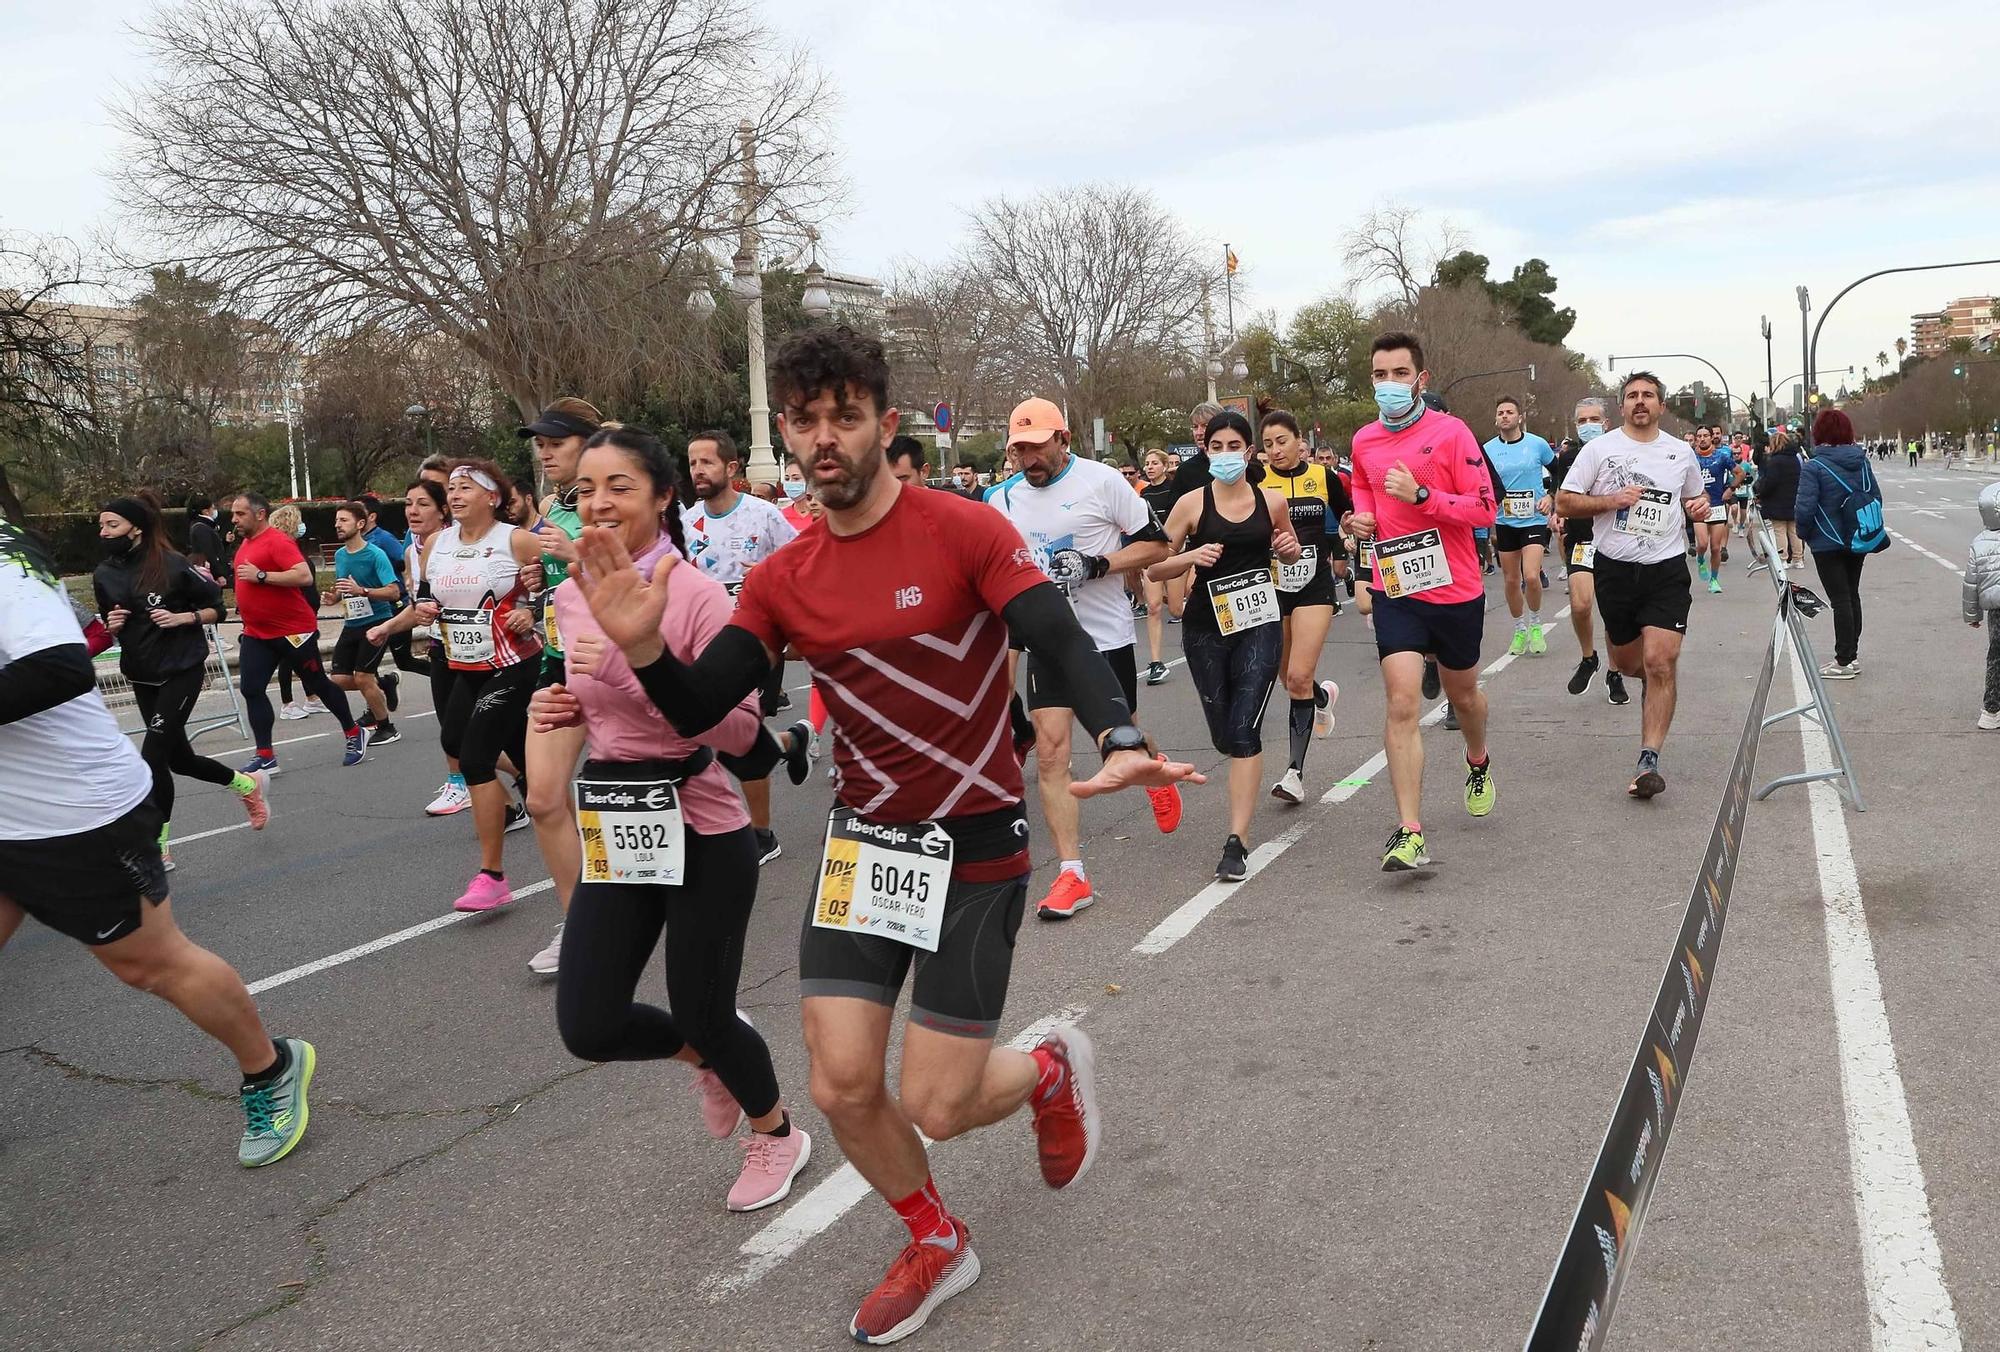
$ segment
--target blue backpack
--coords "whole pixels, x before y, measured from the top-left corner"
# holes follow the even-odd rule
[[[1881,494],[1865,460],[1862,465],[1861,485],[1858,490],[1843,479],[1827,464],[1820,462],[1820,468],[1845,491],[1845,497],[1838,511],[1844,528],[1834,527],[1832,521],[1827,522],[1831,534],[1842,541],[1849,553],[1870,554],[1887,548],[1889,542],[1885,527]],[[1821,508],[1822,519],[1826,519],[1826,510]]]

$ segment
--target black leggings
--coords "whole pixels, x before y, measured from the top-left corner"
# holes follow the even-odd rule
[[[215,785],[228,785],[235,779],[233,770],[192,750],[185,728],[204,685],[205,668],[198,666],[170,676],[160,685],[133,684],[133,693],[147,728],[140,750],[153,775],[152,797],[163,819],[171,820],[176,794],[174,776],[178,774]]]
[[[1858,656],[1858,646],[1862,628],[1862,608],[1859,588],[1863,566],[1868,556],[1844,550],[1814,552],[1813,558],[1833,614],[1835,635],[1834,660],[1841,665],[1852,664]]]
[[[768,1048],[759,1034],[735,1013],[746,931],[757,887],[757,850],[748,827],[710,837],[687,831],[684,883],[680,886],[579,883],[565,918],[557,998],[558,1027],[565,1046],[574,1056],[593,1061],[666,1059],[691,1046],[713,1070],[751,1119],[767,1115],[778,1105],[779,1091]],[[632,999],[645,967],[665,929],[665,980],[671,1013]]]
[[[343,693],[330,680],[320,659],[316,633],[297,646],[286,638],[257,638],[244,634],[239,643],[239,684],[246,703],[255,745],[259,748],[269,748],[275,716],[266,691],[275,670],[291,670],[308,694],[316,696],[336,718],[344,732],[351,735],[356,726]]]
[[[460,772],[468,786],[495,781],[499,758],[505,753],[517,769],[525,768],[525,742],[528,703],[534,691],[540,663],[532,659],[494,670],[449,669],[447,697],[439,706],[441,744],[446,755],[458,758]]]

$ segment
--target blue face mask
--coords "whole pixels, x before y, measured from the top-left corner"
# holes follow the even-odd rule
[[[1585,423],[1577,425],[1577,431],[1580,442],[1587,443],[1602,435],[1605,429],[1600,423]]]
[[[803,496],[807,490],[807,484],[802,480],[784,480],[782,484],[783,491],[788,499],[795,501]]]
[[[1246,456],[1242,453],[1212,453],[1209,457],[1209,466],[1212,477],[1217,481],[1226,484],[1233,484],[1243,478],[1247,465]]]
[[[1397,382],[1376,382],[1373,388],[1375,401],[1382,416],[1386,421],[1395,421],[1404,418],[1414,406],[1417,398],[1414,386]]]

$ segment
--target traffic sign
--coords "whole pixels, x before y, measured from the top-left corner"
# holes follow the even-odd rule
[[[933,423],[940,432],[949,432],[952,424],[952,411],[948,403],[940,402],[933,408]]]

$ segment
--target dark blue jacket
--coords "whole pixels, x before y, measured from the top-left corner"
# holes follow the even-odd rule
[[[1858,445],[1814,446],[1811,459],[1801,461],[1795,505],[1797,531],[1801,539],[1813,553],[1847,551],[1855,508],[1872,496],[1862,491],[1864,482],[1874,487],[1873,498],[1880,498],[1879,484],[1868,465],[1866,452]]]

